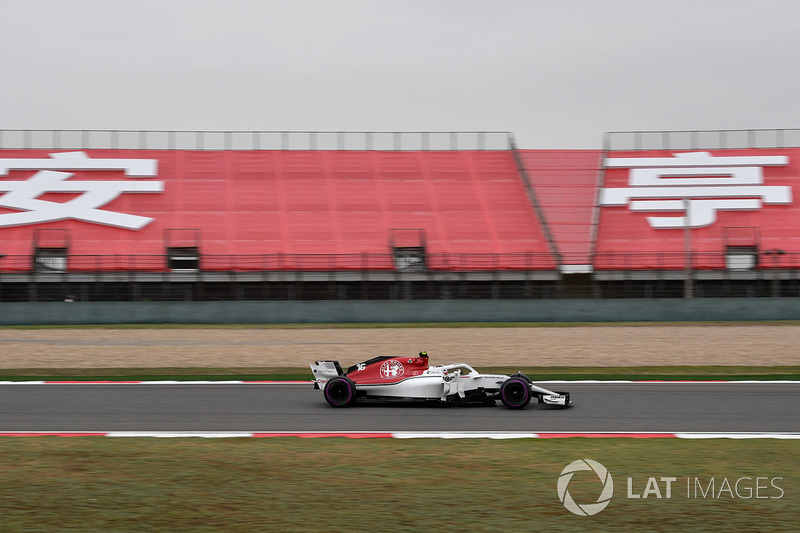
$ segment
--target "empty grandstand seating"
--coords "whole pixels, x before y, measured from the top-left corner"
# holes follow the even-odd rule
[[[675,158],[675,151],[525,150],[517,151],[541,211],[531,204],[512,150],[387,151],[345,150],[86,150],[91,159],[157,159],[157,176],[127,176],[120,170],[76,170],[69,183],[93,180],[163,182],[163,192],[126,192],[98,209],[152,218],[142,229],[125,229],[66,217],[30,225],[0,226],[0,271],[29,272],[38,268],[84,272],[180,270],[175,264],[206,271],[315,270],[380,270],[424,268],[431,271],[557,270],[572,272],[618,270],[679,270],[686,267],[686,247],[691,248],[693,269],[731,270],[761,267],[800,268],[800,208],[795,200],[775,202],[761,196],[757,187],[752,196],[738,196],[757,206],[748,210],[716,209],[713,222],[688,230],[654,228],[648,221],[647,202],[598,205],[602,191],[631,187],[629,167],[602,168],[604,158]],[[800,172],[800,149],[710,150],[711,157],[782,156],[788,162],[763,166],[763,186],[792,192]],[[59,150],[0,150],[0,159],[47,159]],[[660,205],[659,217],[681,217],[679,181],[664,183],[672,191],[670,212]],[[0,176],[1,181],[25,181],[37,171],[12,168]],[[38,200],[65,203],[77,197],[76,193],[43,191]],[[0,216],[20,211],[0,206]],[[561,264],[557,262],[547,235],[551,236]],[[694,179],[709,179],[699,170]],[[597,187],[598,176],[604,178],[600,192]],[[186,242],[178,235],[193,235]]]
[[[67,219],[27,226],[0,228],[3,239],[4,269],[15,262],[24,271],[31,261],[13,258],[30,257],[33,232],[39,229],[63,229],[69,237],[69,270],[130,270],[166,268],[167,232],[178,230],[196,230],[202,270],[240,270],[295,269],[324,270],[394,268],[389,232],[396,229],[421,229],[429,269],[477,270],[498,269],[553,269],[557,268],[537,218],[530,206],[510,151],[431,151],[411,152],[361,151],[254,151],[88,150],[89,158],[157,159],[158,175],[139,179],[164,182],[164,193],[123,194],[101,209],[150,217],[154,220],[138,231]],[[121,171],[78,172],[74,180],[126,179]],[[14,157],[47,158],[51,151],[15,151]],[[8,179],[26,179],[32,171],[11,170]]]

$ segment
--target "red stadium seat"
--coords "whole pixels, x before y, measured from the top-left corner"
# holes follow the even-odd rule
[[[89,158],[157,159],[158,175],[139,179],[163,182],[163,193],[122,194],[102,209],[152,218],[142,229],[122,229],[69,218],[32,226],[1,228],[4,255],[30,256],[34,229],[61,229],[69,234],[69,270],[157,270],[166,268],[167,247],[188,246],[169,242],[170,232],[183,231],[196,236],[201,259],[201,270],[330,269],[392,268],[391,231],[398,229],[422,230],[426,253],[433,257],[440,253],[442,265],[454,269],[528,268],[529,260],[520,261],[518,257],[547,256],[550,252],[540,224],[530,204],[510,151],[387,152],[379,151],[272,151],[86,150]],[[131,180],[119,171],[79,172],[73,179]],[[50,157],[47,151],[15,151],[14,157]],[[535,261],[535,268],[555,269],[552,261]],[[27,175],[13,170],[8,177],[20,179]],[[517,254],[513,259],[502,259],[507,254]]]

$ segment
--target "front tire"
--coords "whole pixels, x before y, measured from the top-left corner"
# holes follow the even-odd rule
[[[341,376],[330,379],[324,388],[324,397],[328,404],[334,407],[346,407],[350,406],[355,402],[356,396],[356,391],[354,382],[346,377]]]
[[[530,401],[532,396],[529,383],[524,379],[516,377],[511,377],[502,384],[500,390],[500,398],[503,404],[510,409],[523,409]]]

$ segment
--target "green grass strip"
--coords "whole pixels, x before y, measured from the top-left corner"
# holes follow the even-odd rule
[[[289,531],[295,532],[404,531],[795,531],[800,521],[800,450],[795,441],[759,440],[742,441],[720,440],[688,441],[673,439],[577,439],[492,441],[302,439],[134,439],[41,437],[0,439],[2,523],[4,531],[82,531],[214,532]],[[567,511],[557,497],[557,483],[563,467],[583,457],[602,463],[613,477],[614,489],[610,505],[593,517],[579,517]],[[570,496],[578,503],[594,503],[602,489],[594,472],[577,472],[569,485]],[[650,477],[655,477],[661,497],[628,499],[627,479],[631,477],[633,493],[641,496]],[[674,477],[669,500],[661,477]],[[738,479],[738,494],[719,490],[726,478],[731,490]],[[697,479],[708,497],[696,493]],[[706,490],[713,478],[714,491]]]
[[[795,326],[800,325],[800,320],[779,320],[761,321],[696,321],[652,322],[639,321],[633,322],[426,322],[416,323],[412,322],[394,323],[308,323],[232,324],[92,324],[70,325],[0,325],[0,329],[18,330],[65,329],[386,329],[409,328],[541,328],[564,327],[647,327],[670,326],[744,326],[777,325]]]
[[[512,374],[521,371],[536,380],[630,380],[636,381],[657,380],[741,381],[746,380],[787,380],[800,381],[800,366],[640,366],[636,367],[482,367],[477,370],[483,373]],[[299,367],[233,367],[227,368],[52,368],[0,369],[0,381],[53,381],[72,380],[95,381],[222,381],[227,380],[260,381],[264,380],[287,381],[312,380],[310,369]]]

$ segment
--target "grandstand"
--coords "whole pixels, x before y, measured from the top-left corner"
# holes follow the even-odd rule
[[[700,132],[638,132],[606,134],[603,150],[520,150],[507,132],[192,132],[4,130],[0,132],[0,301],[219,300],[627,297],[797,296],[800,265],[794,188],[800,174],[800,130],[763,130]]]

